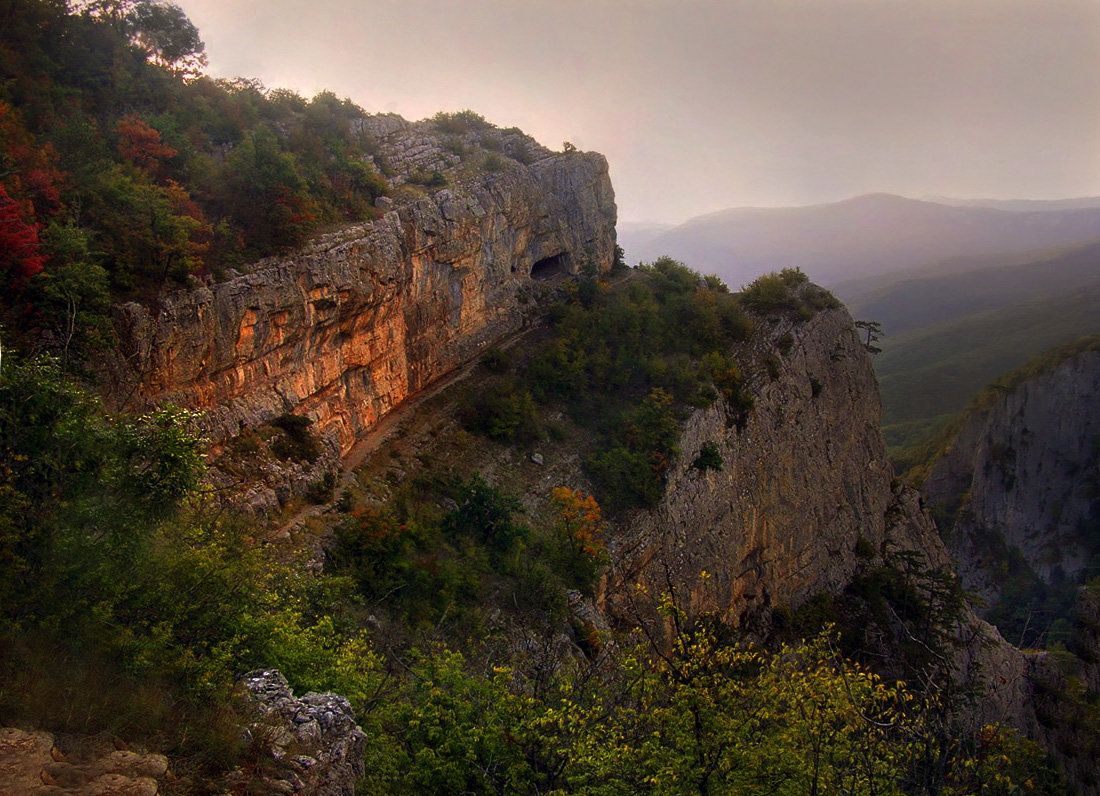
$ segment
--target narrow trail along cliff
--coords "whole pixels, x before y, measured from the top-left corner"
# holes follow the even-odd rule
[[[419,392],[410,396],[380,419],[376,425],[357,439],[342,460],[340,475],[334,491],[336,497],[350,487],[360,466],[398,431],[403,423],[415,416],[428,401],[460,384],[474,372],[479,363],[478,358],[469,361],[455,371],[442,376]],[[319,515],[330,509],[332,502],[302,507],[281,525],[279,532],[286,533],[305,522],[308,518]],[[507,349],[520,342],[530,331],[526,330],[497,342],[497,347]]]

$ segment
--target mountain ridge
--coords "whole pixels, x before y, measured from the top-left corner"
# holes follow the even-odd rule
[[[629,261],[646,260],[666,253],[704,272],[714,272],[731,284],[743,284],[761,272],[782,267],[799,267],[825,286],[860,277],[890,273],[960,257],[1005,254],[1100,239],[1100,209],[1088,208],[1019,212],[993,208],[952,206],[886,194],[867,194],[838,202],[791,208],[745,208],[719,211],[686,221],[639,246],[624,240]]]

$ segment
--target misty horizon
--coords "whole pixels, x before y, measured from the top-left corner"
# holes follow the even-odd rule
[[[501,127],[517,126],[555,150],[565,141],[608,157],[622,220],[675,222],[724,208],[813,205],[880,191],[907,196],[1049,199],[1100,195],[1100,4],[1094,0],[806,0],[672,3],[665,0],[536,0],[520,3],[491,0],[324,0],[306,7],[285,0],[179,0],[206,42],[212,77],[253,77],[270,87],[286,87],[308,96],[327,89],[373,112],[395,112],[411,120],[469,108]]]
[[[765,205],[761,204],[734,206],[710,209],[681,220],[671,221],[663,219],[620,219],[620,224],[640,226],[679,226],[692,221],[736,211],[798,209],[835,205],[871,197],[894,197],[912,201],[953,206],[969,206],[1009,212],[1018,212],[1002,206],[1017,203],[1028,205],[1033,204],[1049,204],[1052,210],[1055,206],[1068,205],[1068,209],[1100,207],[1100,195],[1040,197],[1028,196],[1006,196],[1002,197],[980,196],[970,197],[938,195],[910,196],[883,190],[873,190],[832,200],[791,205],[783,204]]]

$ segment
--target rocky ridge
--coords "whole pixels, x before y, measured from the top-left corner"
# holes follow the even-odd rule
[[[215,449],[241,432],[289,412],[308,417],[326,444],[326,457],[308,472],[291,477],[294,484],[306,483],[349,451],[356,438],[408,397],[476,355],[482,348],[522,328],[539,312],[533,300],[541,283],[589,267],[607,271],[614,257],[616,209],[605,158],[593,153],[551,154],[531,144],[536,159],[527,165],[503,156],[498,170],[454,168],[451,187],[429,192],[398,194],[380,218],[322,237],[292,256],[265,260],[225,281],[167,293],[154,308],[131,302],[115,308],[114,318],[119,344],[108,366],[110,404],[132,410],[166,402],[205,412],[202,427]],[[412,125],[392,117],[374,117],[379,146],[407,174],[418,169],[423,152],[441,150],[449,138],[424,123]],[[268,487],[246,500],[255,509],[269,509],[280,502],[270,481]]]
[[[991,602],[1000,597],[1003,574],[997,568],[1007,551],[1017,550],[1033,573],[1048,584],[1057,579],[1077,579],[1100,549],[1100,486],[1100,351],[1086,351],[1006,391],[990,408],[970,414],[947,453],[934,464],[922,489],[930,504],[954,519],[947,531],[953,556],[965,586]]]
[[[658,622],[653,597],[672,587],[679,605],[691,615],[710,613],[754,636],[767,636],[776,609],[797,608],[819,593],[840,594],[862,568],[882,562],[888,553],[903,551],[918,555],[929,570],[951,572],[951,560],[918,493],[895,478],[880,430],[881,406],[871,361],[846,309],[821,310],[808,321],[788,316],[758,318],[754,335],[736,354],[750,378],[755,407],[741,419],[735,417],[722,399],[711,407],[693,412],[684,426],[679,445],[682,454],[668,474],[666,491],[658,507],[621,518],[609,543],[613,568],[601,598],[605,611],[628,622],[642,617]],[[955,627],[958,646],[952,666],[959,683],[979,678],[985,690],[969,721],[979,724],[1006,722],[1034,735],[1037,724],[1030,706],[1032,661],[967,608]],[[705,443],[715,443],[722,457],[722,469],[701,472],[691,465]]]
[[[690,415],[680,439],[681,455],[669,473],[664,498],[654,510],[631,515],[612,544],[625,583],[641,581],[658,592],[668,580],[688,590],[691,612],[717,612],[737,626],[762,609],[801,603],[819,591],[840,589],[849,581],[856,561],[852,548],[862,536],[877,550],[883,545],[893,475],[877,428],[880,409],[871,365],[845,310],[824,310],[805,323],[787,317],[757,323],[758,331],[736,356],[749,377],[756,405],[739,426],[723,399]],[[718,470],[697,471],[691,464],[707,442],[717,444],[724,465]]]

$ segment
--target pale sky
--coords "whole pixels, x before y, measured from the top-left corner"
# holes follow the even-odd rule
[[[176,0],[202,32],[214,77],[258,77],[268,88],[287,87],[309,96],[325,88],[374,112],[393,111],[411,120],[470,107],[501,127],[518,126],[553,149],[566,140],[608,156],[622,221],[675,221],[727,207],[811,204],[879,190],[915,197],[937,195],[964,198],[1056,198],[1100,195],[1100,0],[397,0]]]

